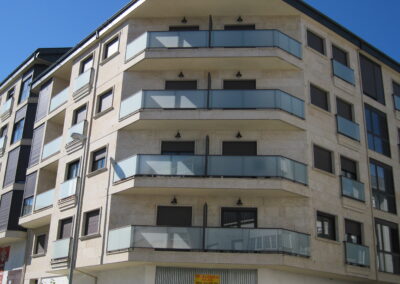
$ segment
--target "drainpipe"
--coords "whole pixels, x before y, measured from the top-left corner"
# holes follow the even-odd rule
[[[210,49],[211,45],[211,32],[213,28],[213,24],[212,17],[213,16],[209,15],[209,24],[208,39],[208,46]]]
[[[208,207],[207,203],[204,203],[203,210],[203,228],[202,241],[202,249],[204,250],[206,249],[205,244],[205,236],[208,219]]]

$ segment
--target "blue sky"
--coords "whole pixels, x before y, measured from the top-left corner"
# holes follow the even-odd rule
[[[0,34],[4,40],[0,46],[0,82],[38,47],[66,47],[75,45],[126,4],[130,0],[70,0],[66,1],[52,0],[13,0],[9,1],[1,1],[0,8]],[[400,0],[304,0],[366,40],[400,62],[400,37],[398,12],[400,8]]]

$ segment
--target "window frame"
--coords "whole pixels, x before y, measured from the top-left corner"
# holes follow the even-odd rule
[[[79,179],[81,167],[81,159],[79,158],[74,160],[73,160],[67,163],[66,164],[65,170],[64,181],[67,181],[78,177]],[[69,174],[70,168],[71,165],[75,164],[78,163],[78,174],[73,178],[69,178]]]
[[[337,46],[339,45],[333,44],[332,45],[332,59],[336,61],[349,68],[350,68],[349,56],[349,52],[339,47]],[[338,50],[339,52],[343,52],[344,56],[345,54],[346,64],[343,63],[335,59],[334,54],[334,49]]]
[[[338,241],[338,236],[337,231],[338,233],[337,226],[337,216],[327,213],[321,211],[317,211],[316,214],[316,235],[318,238],[327,239],[333,241]],[[318,218],[323,218],[323,221],[329,221],[327,222],[333,221],[333,223],[331,226],[333,230],[332,234],[327,234],[324,231],[325,228],[323,224],[322,227],[323,232],[320,234],[318,231],[318,222],[322,221]],[[332,237],[329,236],[332,235]]]
[[[6,101],[10,99],[10,98],[14,98],[15,96],[15,86],[11,87],[7,92]]]
[[[343,176],[350,179],[357,181],[359,181],[359,164],[356,160],[346,157],[348,156],[340,155],[340,172],[341,176]],[[349,173],[349,175],[344,175],[343,172],[343,166],[342,159],[348,160],[349,161],[355,163],[355,174],[354,172],[355,177],[356,178],[348,176],[354,174],[347,171],[344,172]]]
[[[57,236],[56,240],[58,240],[71,239],[74,234],[74,223],[75,221],[74,216],[71,216],[63,218],[58,221]],[[70,219],[71,219],[71,230],[70,234],[71,236],[67,238],[61,238],[61,226],[63,221],[67,220]]]
[[[94,173],[108,169],[107,168],[107,163],[108,149],[108,145],[97,148],[97,149],[92,151],[90,155],[90,172],[88,173]],[[101,158],[104,159],[104,166],[101,168],[95,168],[97,169],[93,170],[94,166],[93,168],[94,163],[98,161],[97,159],[95,162],[94,158],[96,153],[101,151],[104,150],[105,150],[104,157]]]
[[[334,152],[324,147],[320,146],[316,144],[313,144],[313,165],[314,169],[315,169],[331,174],[335,174],[335,167]],[[320,148],[318,149],[326,151],[330,153],[331,165],[331,171],[328,171],[322,168],[317,167],[316,162],[315,148]]]
[[[47,246],[48,236],[46,233],[42,233],[40,234],[36,234],[35,237],[34,245],[33,250],[33,255],[38,256],[42,256],[46,255],[47,250]],[[39,245],[38,247],[40,237],[44,237],[43,250],[44,251],[40,252],[38,251]]]
[[[365,119],[367,139],[367,145],[368,149],[385,156],[391,158],[390,139],[388,123],[387,117],[386,113],[383,112],[365,103],[364,107],[365,115]],[[384,119],[386,129],[379,128],[377,132],[374,126],[375,124],[373,119],[375,113],[379,120],[377,125],[381,126],[381,119]],[[382,146],[382,152],[378,151],[376,146],[375,139],[379,139],[380,143]],[[369,136],[371,136],[373,145],[370,145],[370,141]],[[369,124],[373,128],[369,130]],[[376,133],[380,133],[382,135],[377,135]],[[385,148],[388,151],[385,154]],[[382,134],[386,131],[385,135]],[[370,123],[367,122],[370,121]]]
[[[371,158],[369,160],[370,180],[372,196],[372,206],[373,208],[381,211],[390,213],[397,214],[396,193],[394,181],[393,170],[391,166],[384,164]],[[373,186],[372,178],[374,177],[378,178],[379,172],[378,167],[382,168],[384,175],[386,174],[386,170],[390,170],[391,175],[387,177],[384,176],[384,181],[386,185],[388,182],[392,184],[391,193],[389,188],[385,186],[383,191],[379,186],[379,182],[375,182],[377,187],[376,190]],[[381,209],[380,202],[379,203],[380,198],[374,202],[376,193],[378,197],[383,196],[389,200],[390,197],[394,205],[394,210],[390,211],[388,202],[388,210]],[[375,168],[375,173],[371,170],[372,164]],[[386,179],[389,178],[390,180]]]
[[[22,118],[16,122],[14,124],[10,143],[11,145],[16,143],[22,140],[23,138],[25,122],[25,118],[26,117]],[[15,137],[17,129],[18,130],[20,131],[20,137],[19,139],[15,141]],[[22,128],[17,128],[17,126],[20,127]],[[22,121],[22,126],[21,124]]]
[[[81,237],[86,238],[88,238],[96,236],[100,236],[101,219],[101,215],[102,211],[101,208],[97,208],[95,209],[86,211],[83,215],[83,219],[81,231]],[[96,232],[88,234],[88,214],[89,214],[97,211],[98,213],[98,219],[97,228]]]
[[[31,85],[33,80],[33,72],[32,72],[25,76],[24,76],[22,80],[20,92],[18,100],[18,104],[20,104],[26,101],[30,96],[31,89]],[[30,81],[29,86],[28,84],[29,89],[29,93],[26,98],[21,96],[24,94],[25,87],[24,89],[25,83],[28,81]]]
[[[249,227],[242,226],[242,224],[237,224],[239,225],[235,227],[229,226],[224,226],[223,221],[223,216],[224,212],[231,211],[235,211],[237,217],[239,216],[241,212],[250,212],[255,213],[254,227],[250,227],[253,228],[258,228],[258,219],[259,217],[258,212],[258,208],[256,207],[221,207],[220,210],[220,224],[221,228],[251,228]],[[236,222],[238,220],[237,218]]]
[[[71,126],[73,126],[83,121],[87,120],[88,107],[87,103],[84,104],[78,107],[73,110],[73,115],[72,122]],[[77,120],[78,116],[77,117],[78,111],[81,111],[84,107],[85,109],[85,115],[84,119],[78,122]]]
[[[329,92],[310,82],[309,87],[309,92],[310,104],[318,108],[330,113],[331,111],[330,94]],[[318,104],[315,101],[315,99],[313,103],[313,94],[318,96],[320,95],[319,92],[324,93],[324,94],[326,98],[326,108]],[[317,94],[312,92],[313,88],[314,89],[319,93]]]
[[[80,61],[79,66],[79,75],[80,75],[86,72],[92,68],[93,68],[94,64],[94,53],[91,53],[91,54],[87,56],[83,59]],[[92,61],[91,67],[85,70],[85,67],[88,62],[89,62]]]
[[[114,95],[114,88],[111,88],[103,92],[99,95],[97,97],[96,111],[96,115],[100,115],[112,109],[113,109]],[[111,102],[110,106],[105,109],[101,110],[102,103],[102,99],[107,96],[111,96]]]
[[[355,123],[355,119],[354,106],[353,104],[339,97],[336,97],[336,114],[341,117],[346,119]],[[341,115],[339,115],[339,101],[342,104],[350,106],[351,115],[351,119],[348,118]]]
[[[315,51],[324,56],[326,56],[327,52],[326,51],[326,39],[317,33],[313,31],[309,30],[311,29],[306,29],[306,42],[308,47]],[[323,51],[322,52],[314,47],[310,45],[309,39],[309,35],[311,34],[322,41],[322,47]]]
[[[345,242],[361,245],[365,244],[364,243],[364,240],[363,223],[356,221],[352,219],[345,218],[344,220],[345,232]],[[357,242],[351,241],[348,240],[348,237],[354,235],[349,234],[346,229],[347,228],[346,224],[348,223],[352,223],[357,225],[358,226],[359,224],[360,234],[359,239]],[[358,237],[357,235],[356,237]]]
[[[120,53],[119,48],[120,50],[120,35],[118,34],[106,42],[104,44],[103,56],[102,57],[103,61],[106,61],[111,58],[115,56]],[[108,50],[114,43],[117,43],[117,47],[116,51],[110,54]]]

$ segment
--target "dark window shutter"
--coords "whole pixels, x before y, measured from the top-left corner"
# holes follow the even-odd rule
[[[180,206],[158,206],[157,211],[157,226],[173,226],[186,227],[190,227],[192,223],[192,207],[184,206],[186,207]]]
[[[199,26],[170,26],[169,29],[169,31],[197,31],[199,30]]]
[[[223,155],[238,156],[253,156],[257,155],[257,142],[249,142],[245,141],[247,142],[223,142]]]
[[[197,89],[197,81],[195,80],[190,80],[182,81],[184,80],[181,80],[177,81],[166,81],[165,84],[165,89],[168,90],[193,90]]]
[[[70,218],[64,219],[60,221],[59,238],[57,239],[61,239],[70,238],[72,235],[72,224],[73,220],[72,217]]]
[[[15,183],[25,183],[26,177],[26,171],[28,167],[30,152],[31,147],[29,146],[20,146],[21,150],[20,150],[18,163],[17,168]]]
[[[23,133],[23,138],[28,139],[32,139],[33,133],[33,129],[35,118],[37,106],[37,104],[28,104],[27,112],[26,113],[25,117],[25,121]]]
[[[100,210],[96,210],[86,213],[85,227],[84,231],[84,235],[89,235],[98,233],[99,227],[100,214]]]
[[[6,169],[3,186],[7,186],[14,183],[15,181],[17,169],[18,161],[19,156],[21,147],[18,147],[13,150],[9,152],[8,156]]]
[[[34,172],[30,174],[26,177],[26,180],[24,188],[24,199],[30,197],[34,195],[35,189],[36,184],[37,172]]]
[[[161,150],[161,154],[167,155],[178,154],[183,154],[190,155],[194,154],[194,151],[195,143],[191,141],[178,142],[176,141],[162,141]]]
[[[307,40],[308,46],[314,49],[322,54],[325,54],[324,39],[318,36],[312,32],[311,31],[307,31]]]
[[[1,196],[0,207],[0,231],[4,231],[8,229],[9,218],[11,205],[12,201],[12,197],[13,191],[11,191],[6,193]]]
[[[347,220],[345,220],[345,228],[346,234],[350,234],[358,236],[362,237],[361,236],[361,224],[358,222]]]
[[[25,106],[17,111],[15,117],[15,122],[17,122],[22,119],[26,117],[27,109],[27,105],[25,105]]]
[[[256,89],[256,80],[224,80],[223,83],[223,89],[232,90],[251,90]]]
[[[224,30],[255,30],[255,24],[248,24],[244,25],[226,25],[224,26]]]
[[[328,93],[317,87],[311,84],[310,87],[310,99],[312,104],[317,106],[325,110],[329,111]]]
[[[332,46],[333,59],[341,63],[346,66],[348,66],[348,64],[347,53],[341,49],[335,46]]]
[[[45,252],[46,235],[40,235],[36,237],[36,241],[35,254],[40,254]]]
[[[333,173],[332,154],[330,151],[314,145],[314,166],[319,169],[329,172]]]
[[[400,96],[400,84],[399,84],[395,82],[393,82],[393,94],[399,96]]]
[[[353,118],[352,105],[348,103],[343,101],[344,100],[337,99],[337,113],[338,115],[351,121],[353,121]]]
[[[31,151],[29,163],[29,167],[31,167],[39,162],[41,153],[43,139],[45,126],[46,125],[42,124],[34,130],[33,135]]]
[[[341,166],[342,174],[349,178],[351,178],[357,180],[357,163],[354,161],[349,159],[342,156],[341,159]]]
[[[385,103],[384,93],[383,86],[381,70],[381,67],[377,64],[370,60],[366,57],[360,54],[360,61],[362,81],[363,93],[368,96],[374,99],[383,104]]]
[[[52,85],[52,80],[48,81],[45,85],[41,87],[41,89],[39,93],[38,105],[36,115],[35,121],[38,121],[46,116],[48,112],[50,97],[51,97]]]

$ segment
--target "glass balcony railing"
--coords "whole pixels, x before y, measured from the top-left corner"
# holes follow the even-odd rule
[[[126,60],[131,59],[139,53],[146,49],[155,48],[195,48],[240,47],[277,47],[299,58],[302,58],[302,52],[301,43],[297,41],[285,34],[277,30],[240,30],[236,31],[218,30],[213,31],[174,31],[146,32],[127,45]]]
[[[86,87],[91,84],[93,69],[94,68],[91,68],[89,69],[83,73],[80,74],[75,80],[74,89],[74,93],[75,93]]]
[[[77,177],[75,177],[75,178],[68,180],[62,183],[60,187],[59,200],[64,199],[75,195],[76,193],[79,178]]]
[[[69,238],[65,238],[67,239],[62,239],[54,241],[53,243],[52,260],[56,260],[68,258],[69,256],[71,240],[73,239]]]
[[[65,89],[52,97],[50,103],[49,112],[51,112],[53,111],[68,101],[68,88]]]
[[[66,139],[66,144],[69,144],[74,141],[73,137],[72,136],[73,133],[76,133],[81,135],[85,135],[86,133],[86,120],[84,120],[74,125],[70,128],[69,127]]]
[[[337,61],[332,59],[332,63],[333,73],[336,77],[338,77],[347,82],[353,85],[355,85],[355,81],[354,70],[343,64]]]
[[[400,111],[400,97],[399,95],[395,95],[394,93],[393,97],[395,110]]]
[[[34,208],[35,211],[38,210],[48,207],[52,206],[54,201],[54,194],[55,190],[53,189],[47,191],[37,195],[35,199],[35,203]]]
[[[49,157],[57,153],[61,150],[62,136],[59,137],[49,142],[43,146],[42,159],[48,158]]]
[[[351,179],[344,176],[340,176],[341,180],[342,195],[355,199],[362,201],[365,201],[365,197],[364,184],[356,180]]]
[[[370,262],[369,247],[367,247],[362,245],[346,242],[345,243],[345,247],[346,263],[348,264],[362,266],[368,267],[370,266]]]
[[[360,141],[360,132],[359,125],[356,123],[338,115],[336,116],[337,120],[337,125],[338,133],[342,134],[354,140],[359,141]]]
[[[304,101],[284,92],[280,90],[188,90],[143,90],[129,97],[121,102],[120,119],[125,117],[141,109],[279,109],[301,118],[304,118]]]
[[[122,180],[126,178],[138,175],[151,176],[201,176],[248,177],[283,178],[304,184],[307,184],[308,179],[307,174],[307,166],[294,160],[279,156],[211,156],[181,155],[136,155],[114,164],[114,182]]]
[[[1,107],[0,111],[0,115],[2,116],[6,114],[11,112],[12,107],[13,103],[13,98],[9,98]]]
[[[213,228],[191,227],[164,227],[142,226],[129,226],[109,231],[108,244],[107,250],[110,252],[135,248],[145,248],[179,250],[195,250],[229,252],[253,252],[280,253],[303,256],[307,257],[310,256],[310,239],[309,235],[282,229],[237,228]]]
[[[4,151],[4,150],[6,146],[7,136],[5,135],[2,137],[0,137],[0,152]]]

